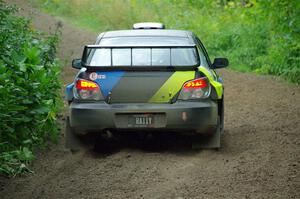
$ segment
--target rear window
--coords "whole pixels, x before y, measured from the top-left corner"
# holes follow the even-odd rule
[[[139,47],[121,48],[116,47],[112,48],[93,48],[87,49],[87,59],[85,62],[88,66],[99,67],[124,66],[173,66],[194,66],[199,64],[199,60],[197,52],[195,47]]]

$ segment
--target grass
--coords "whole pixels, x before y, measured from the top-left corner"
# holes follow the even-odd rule
[[[60,17],[76,26],[82,27],[98,33],[109,30],[124,29],[130,29],[133,23],[145,21],[156,21],[164,23],[168,28],[175,29],[185,29],[190,30],[197,34],[203,42],[212,58],[217,57],[228,57],[231,63],[230,67],[236,70],[244,72],[254,72],[262,74],[270,74],[280,76],[291,82],[300,83],[300,38],[299,34],[300,30],[298,24],[300,24],[299,17],[300,4],[295,0],[275,0],[257,1],[251,0],[245,1],[231,0],[233,1],[193,0],[186,1],[176,0],[89,0],[29,0],[36,6],[47,12]],[[246,1],[246,5],[241,3]]]

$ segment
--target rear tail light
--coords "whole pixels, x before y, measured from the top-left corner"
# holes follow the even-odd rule
[[[195,79],[187,82],[185,83],[184,84],[182,88],[179,97],[177,98],[183,100],[196,99],[204,99],[209,97],[211,91],[211,87],[208,79],[206,78],[198,78],[200,79]]]
[[[78,99],[87,100],[98,100],[103,99],[100,89],[99,85],[96,83],[95,82],[82,79],[78,79],[75,84],[74,89],[74,97]]]

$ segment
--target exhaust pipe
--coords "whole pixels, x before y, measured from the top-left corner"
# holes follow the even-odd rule
[[[113,137],[113,133],[109,130],[105,130],[101,135],[103,138],[108,139],[112,139]]]

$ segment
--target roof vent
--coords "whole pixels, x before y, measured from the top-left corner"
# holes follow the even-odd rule
[[[136,23],[133,25],[133,29],[165,29],[165,28],[164,24],[155,22],[145,22],[141,23]]]

